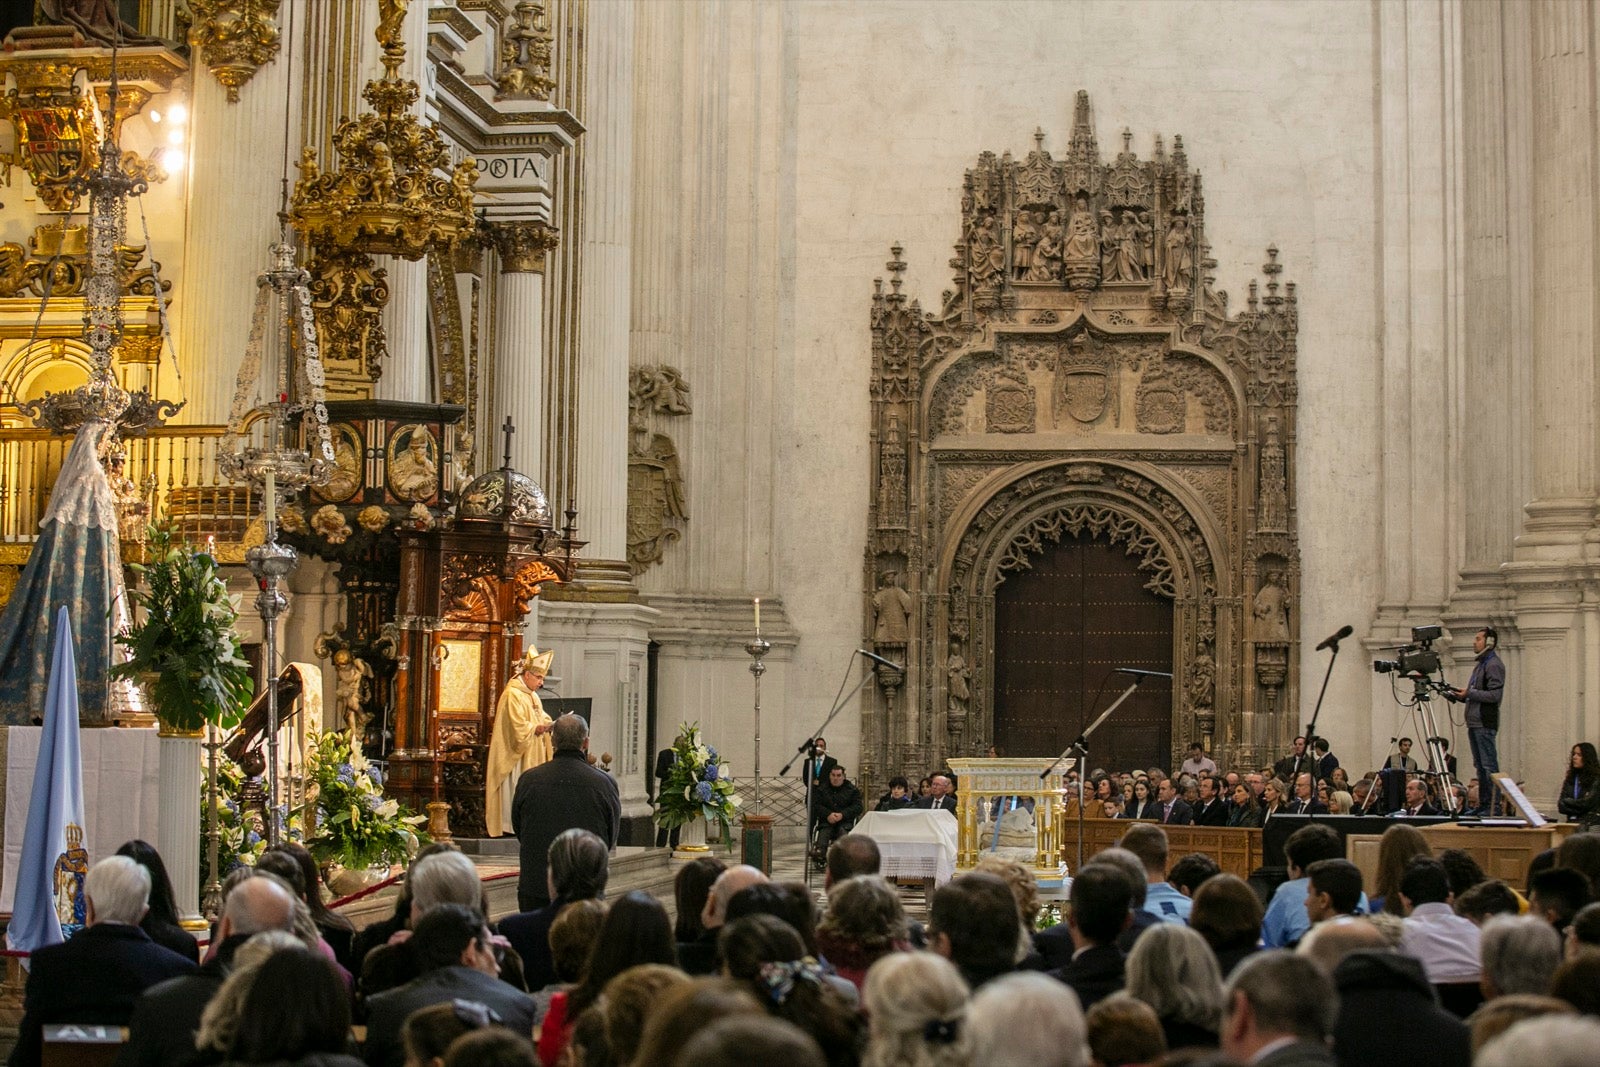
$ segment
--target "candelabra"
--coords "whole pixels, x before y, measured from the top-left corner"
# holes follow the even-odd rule
[[[220,917],[223,896],[221,881],[218,876],[219,856],[219,840],[217,798],[218,750],[224,746],[220,734],[215,724],[208,724],[205,746],[208,760],[207,777],[208,816],[206,833],[207,849],[207,880],[203,888],[201,904],[202,912],[208,922],[215,923]]]
[[[762,638],[758,628],[753,640],[745,646],[745,651],[753,658],[749,669],[754,677],[754,786],[753,809],[755,814],[760,814],[761,806],[761,780],[760,757],[761,733],[761,680],[766,668],[763,658],[772,648],[771,643]]]

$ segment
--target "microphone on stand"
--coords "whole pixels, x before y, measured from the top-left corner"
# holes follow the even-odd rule
[[[1116,668],[1114,672],[1126,674],[1142,678],[1146,677],[1173,678],[1174,676],[1172,672],[1164,672],[1127,668]]]
[[[890,669],[897,671],[904,671],[904,667],[891,661],[886,658],[864,649],[857,649],[857,654],[864,656]]]
[[[1325,639],[1315,647],[1315,651],[1320,651],[1332,648],[1337,650],[1340,641],[1351,636],[1353,632],[1353,626],[1345,625],[1332,635]]]

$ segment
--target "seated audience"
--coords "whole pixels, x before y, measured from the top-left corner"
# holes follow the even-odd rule
[[[1458,900],[1462,895],[1475,886],[1487,880],[1487,875],[1470,853],[1460,848],[1443,849],[1437,856],[1445,868],[1453,896]]]
[[[1566,928],[1565,935],[1565,954],[1570,957],[1585,946],[1600,948],[1600,901],[1586,905],[1578,911]]]
[[[1263,823],[1263,814],[1257,799],[1248,784],[1240,783],[1233,787],[1230,804],[1225,825],[1229,827],[1260,828]]]
[[[464,1035],[452,1043],[443,1060],[442,1067],[533,1067],[537,1063],[530,1040],[524,1035],[496,1027],[491,1027]]]
[[[1259,1067],[1330,1067],[1336,1062],[1327,1044],[1338,1012],[1338,998],[1332,980],[1313,963],[1282,950],[1263,952],[1242,962],[1226,986],[1224,1022],[1221,1037],[1221,1049],[1236,1060]]]
[[[782,920],[768,913],[732,919],[724,928],[719,944],[727,977],[746,982],[771,1014],[799,1026],[818,1042],[830,1067],[854,1067],[863,1026],[853,1000],[843,994],[807,953],[799,934]]]
[[[1562,940],[1549,924],[1534,916],[1498,916],[1483,924],[1479,945],[1482,995],[1488,1001],[1505,995],[1546,993],[1551,975],[1562,960]]]
[[[1392,814],[1396,818],[1416,818],[1438,816],[1441,810],[1429,801],[1428,787],[1421,778],[1412,778],[1406,783],[1404,806]]]
[[[1435,986],[1444,1006],[1464,1018],[1481,1003],[1479,950],[1480,930],[1470,919],[1457,915],[1452,907],[1447,875],[1441,861],[1428,857],[1414,857],[1401,881],[1400,894],[1405,911],[1401,950],[1421,961],[1429,979]]]
[[[1543,918],[1562,934],[1581,908],[1590,901],[1590,886],[1588,881],[1579,871],[1564,867],[1554,867],[1539,873],[1532,878],[1529,896],[1530,913]]]
[[[1370,903],[1369,912],[1381,911],[1398,916],[1404,914],[1399,895],[1399,883],[1411,859],[1417,856],[1433,856],[1433,851],[1419,830],[1405,823],[1396,823],[1385,829],[1380,839],[1377,870],[1374,883],[1376,891]]]
[[[406,876],[411,898],[409,925],[413,931],[430,910],[447,903],[482,913],[483,885],[477,868],[471,859],[458,851],[440,851],[413,862]],[[375,947],[365,956],[357,990],[364,999],[404,985],[422,973],[414,956],[409,940],[397,934],[389,943]]]
[[[812,823],[815,842],[815,859],[821,864],[825,859],[827,847],[835,840],[849,831],[864,812],[864,802],[858,787],[846,779],[845,768],[835,765],[829,771],[827,781],[815,787],[812,792]]]
[[[1517,915],[1521,912],[1522,902],[1514,890],[1500,880],[1489,880],[1472,887],[1456,899],[1454,905],[1457,913],[1470,919],[1481,926],[1490,917],[1496,915]]]
[[[602,839],[588,830],[574,828],[557,835],[547,850],[547,874],[551,903],[541,908],[508,916],[499,922],[499,931],[522,958],[524,977],[529,990],[542,989],[556,980],[548,939],[551,925],[562,910],[575,901],[602,898],[609,878],[609,850]]]
[[[163,860],[155,848],[143,840],[136,839],[121,845],[116,854],[129,857],[146,869],[151,879],[151,890],[148,910],[139,925],[153,941],[189,959],[194,963],[199,964],[199,949],[197,939],[180,925],[172,884]]]
[[[1116,943],[1118,936],[1131,922],[1132,889],[1124,872],[1097,861],[1082,868],[1072,882],[1069,892],[1071,905],[1066,922],[1075,947],[1074,953],[1067,964],[1049,973],[1072,988],[1085,1009],[1124,987],[1125,959]]]
[[[634,1063],[642,1067],[653,1067],[677,1063],[684,1048],[701,1030],[724,1018],[743,1016],[767,1017],[765,1010],[745,984],[724,978],[701,978],[673,989],[663,995],[647,1019]]]
[[[431,843],[420,849],[412,859],[406,877],[399,883],[400,893],[395,902],[395,907],[388,918],[376,921],[357,932],[352,942],[352,956],[358,965],[351,970],[359,979],[367,956],[373,949],[386,944],[396,935],[409,930],[412,910],[412,887],[410,873],[427,857],[444,852],[460,852],[459,846],[453,841]]]
[[[334,962],[315,950],[298,948],[274,952],[258,969],[242,1009],[227,1064],[270,1064],[279,1067],[361,1067],[361,1061],[351,1054],[351,1019],[348,989]]]
[[[591,899],[574,901],[561,911],[552,925],[548,936],[549,948],[555,979],[551,984],[530,993],[534,1003],[536,1024],[542,1022],[555,993],[569,990],[581,979],[602,927],[607,909],[603,902]]]
[[[1518,1022],[1485,1046],[1474,1061],[1474,1067],[1524,1067],[1533,1063],[1543,1067],[1593,1067],[1596,1048],[1600,1048],[1600,1021],[1590,1018],[1578,1018],[1562,1015],[1547,1015]]]
[[[678,968],[661,964],[644,964],[626,969],[607,983],[602,994],[604,1032],[605,1042],[614,1063],[629,1065],[636,1057],[646,1021],[657,1002],[668,992],[689,984],[691,979]]]
[[[1343,842],[1335,831],[1325,824],[1313,822],[1294,831],[1285,843],[1285,855],[1290,879],[1277,888],[1266,910],[1262,926],[1262,942],[1267,948],[1293,947],[1312,925],[1305,906],[1310,884],[1307,869],[1317,861],[1342,858],[1344,850]],[[1368,903],[1363,892],[1358,899],[1358,907],[1364,912]]]
[[[311,908],[306,902],[304,874],[298,861],[291,852],[269,848],[259,857],[255,866],[255,873],[260,876],[277,877],[287,887],[296,901],[295,930],[311,948],[338,964],[336,951],[324,937]],[[343,966],[339,964],[339,970],[353,988],[354,979]]]
[[[498,1014],[505,1025],[522,1033],[532,1033],[533,1003],[529,995],[497,978],[499,970],[485,920],[477,909],[453,902],[430,907],[417,923],[408,945],[419,976],[399,987],[373,996],[368,1003],[369,1018],[365,1050],[367,1062],[374,1067],[401,1067],[404,1061],[401,1031],[405,1018],[420,1008],[459,999],[479,1001]]]
[[[1186,923],[1192,909],[1192,900],[1168,883],[1166,873],[1169,850],[1167,835],[1159,826],[1138,826],[1128,829],[1119,842],[1119,846],[1134,854],[1142,863],[1146,884],[1146,895],[1143,909],[1162,921],[1170,923]]]
[[[1561,786],[1557,810],[1571,822],[1579,823],[1583,830],[1590,830],[1600,823],[1600,756],[1591,742],[1582,742],[1573,746],[1567,771]]]
[[[1199,779],[1197,786],[1197,805],[1193,811],[1193,824],[1200,826],[1226,826],[1229,814],[1227,799],[1222,794],[1223,784],[1221,780],[1212,776],[1204,776]]]
[[[1030,867],[1017,860],[993,854],[980,857],[974,869],[1000,877],[1010,888],[1017,905],[1022,922],[1025,948],[1033,931],[1040,909],[1037,881]]]
[[[1131,924],[1118,938],[1117,945],[1125,954],[1131,950],[1138,936],[1147,929],[1161,922],[1161,918],[1145,908],[1149,886],[1147,871],[1142,860],[1126,849],[1119,847],[1105,848],[1093,856],[1092,862],[1112,867],[1123,872],[1133,890]]]
[[[808,888],[801,882],[765,882],[747,887],[734,895],[729,901],[725,914],[727,922],[751,915],[764,914],[780,918],[800,935],[807,955],[816,957],[816,904]]]
[[[307,907],[322,939],[331,949],[338,964],[347,972],[353,974],[359,969],[353,955],[354,926],[348,919],[329,909],[322,895],[323,884],[317,863],[309,851],[300,843],[287,841],[268,847],[267,852],[285,855],[294,861],[300,871],[300,879],[292,884]]]
[[[716,969],[715,953],[716,935],[705,928],[703,915],[714,883],[727,868],[727,864],[714,856],[703,855],[685,864],[674,878],[675,920],[674,937],[681,967],[689,974],[708,974]]]
[[[1518,1022],[1547,1015],[1577,1015],[1575,1009],[1565,1001],[1546,995],[1514,994],[1497,998],[1482,1005],[1469,1021],[1473,1056],[1477,1056],[1486,1044]]]
[[[138,1000],[129,1024],[130,1036],[117,1059],[117,1067],[186,1067],[199,1061],[195,1039],[207,1004],[218,992],[232,968],[237,951],[254,935],[268,931],[288,932],[293,922],[294,902],[289,892],[274,878],[248,878],[241,881],[224,897],[213,953],[193,974],[167,980],[148,989]]]
[[[596,1003],[608,982],[629,968],[642,964],[657,964],[676,967],[676,958],[671,923],[663,905],[648,893],[634,890],[610,905],[581,980],[573,989],[552,995],[549,1011],[542,1023],[538,1047],[539,1058],[546,1067],[554,1067],[571,1034],[571,1027],[581,1014]]]
[[[1228,977],[1243,959],[1258,951],[1263,912],[1259,898],[1246,882],[1231,874],[1222,874],[1208,880],[1196,891],[1189,926],[1203,936],[1215,954],[1223,977]]]
[[[1265,781],[1261,798],[1262,818],[1263,827],[1271,817],[1285,810],[1289,799],[1288,788],[1284,781],[1276,777]]]
[[[918,809],[947,811],[953,813],[957,810],[957,800],[955,796],[955,781],[953,775],[944,771],[936,771],[927,779],[929,783],[927,792],[913,805]]]
[[[871,965],[889,953],[910,950],[908,922],[897,891],[881,878],[867,876],[850,878],[834,883],[828,894],[828,909],[817,929],[817,945],[820,955],[839,975],[860,988]]]
[[[886,812],[911,809],[916,802],[909,794],[909,785],[905,777],[897,776],[890,779],[888,785],[888,791],[879,799],[874,810],[880,812]]]
[[[467,1033],[499,1024],[498,1016],[484,1005],[476,1001],[456,1000],[419,1009],[407,1018],[402,1028],[406,1067],[440,1067],[447,1052],[455,1041]]]
[[[1353,813],[1356,803],[1352,793],[1346,790],[1332,790],[1327,801],[1329,813],[1339,815],[1348,815]]]
[[[974,872],[956,878],[936,891],[930,911],[928,934],[930,950],[955,964],[970,987],[976,989],[995,977],[1013,970],[1023,955],[1022,927],[1018,910],[1010,887],[996,875]]]
[[[1136,1067],[1155,1063],[1164,1056],[1167,1050],[1160,1023],[1153,1009],[1140,1000],[1119,993],[1102,999],[1088,1009],[1085,1020],[1086,1036],[1093,1067]]]
[[[1423,966],[1416,958],[1386,949],[1359,949],[1350,953],[1333,969],[1338,1013],[1334,1031],[1334,1052],[1341,1067],[1362,1067],[1387,1061],[1401,1048],[1407,1067],[1459,1067],[1470,1062],[1469,1033],[1464,1022],[1440,1006]]]
[[[1579,871],[1588,881],[1592,890],[1600,884],[1600,834],[1581,832],[1568,835],[1556,849],[1556,866]]]
[[[155,943],[138,925],[144,917],[151,888],[150,872],[130,857],[115,854],[92,865],[85,880],[86,924],[71,940],[37,949],[30,957],[17,1043],[8,1062],[14,1067],[37,1067],[42,1055],[42,1027],[47,1024],[80,1023],[119,1026],[128,1024],[138,999],[147,989],[170,978],[193,973],[197,967],[189,959]]]
[[[1221,871],[1215,860],[1203,853],[1191,853],[1178,860],[1170,869],[1167,876],[1167,882],[1181,894],[1192,901],[1195,893],[1204,882],[1218,875]]]
[[[701,923],[704,931],[691,954],[680,958],[680,967],[691,975],[708,975],[717,972],[719,962],[716,953],[717,938],[726,920],[728,906],[734,896],[747,887],[767,882],[767,876],[757,868],[747,865],[738,865],[728,868],[718,875],[706,897],[706,902],[701,915]]]
[[[675,1063],[684,1067],[746,1067],[750,1064],[781,1064],[785,1067],[825,1067],[825,1061],[816,1041],[797,1027],[780,1019],[748,1015],[738,1015],[717,1020],[704,1027],[687,1042]]]
[[[1369,918],[1346,917],[1331,920],[1314,926],[1294,949],[1297,955],[1309,959],[1332,977],[1339,965],[1350,953],[1363,949],[1388,950],[1394,947],[1388,939]]]
[[[1159,805],[1152,793],[1149,781],[1144,778],[1139,778],[1134,781],[1132,788],[1132,797],[1124,807],[1122,818],[1131,820],[1154,819],[1159,818]]]
[[[968,1010],[973,1044],[973,1062],[990,1067],[1087,1067],[1086,1024],[1076,995],[1053,979],[1038,973],[1016,973],[995,978],[973,996]]]
[[[1550,994],[1570,1004],[1581,1013],[1592,1016],[1600,1016],[1600,950],[1586,948],[1561,964],[1552,975],[1549,990]]]
[[[845,879],[866,875],[878,875],[881,868],[881,853],[876,842],[871,838],[853,833],[844,835],[835,841],[827,852],[824,885],[826,891]]]
[[[1186,926],[1165,923],[1151,929],[1137,941],[1125,964],[1127,994],[1149,1005],[1157,1013],[1168,1050],[1193,1047],[1217,1048],[1223,1003],[1222,992],[1223,980],[1216,959],[1202,936]]]
[[[864,989],[864,1006],[869,1022],[868,1039],[861,1061],[864,1067],[899,1067],[913,1064],[919,1067],[967,1067],[974,1062],[974,1041],[968,1017],[969,988],[959,972],[949,961],[931,953],[895,953],[875,963],[868,974]],[[995,881],[993,876],[968,875]]]
[[[1312,863],[1306,868],[1307,888],[1304,908],[1311,926],[1342,917],[1361,914],[1362,876],[1356,865],[1345,859],[1323,859]]]
[[[250,937],[234,954],[232,966],[221,986],[206,1004],[200,1018],[198,1031],[189,1035],[190,1052],[201,1062],[219,1062],[225,1059],[233,1044],[247,999],[261,965],[276,952],[287,950],[305,950],[309,948],[296,935],[287,931],[267,931]]]

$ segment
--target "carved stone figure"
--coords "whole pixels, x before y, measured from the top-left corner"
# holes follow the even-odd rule
[[[437,466],[430,452],[431,442],[422,430],[413,430],[405,450],[391,460],[389,477],[396,496],[405,501],[423,501],[435,495],[438,485]]]
[[[959,646],[952,643],[947,660],[946,668],[948,703],[948,713],[953,719],[966,716],[971,693],[969,684],[971,672],[959,650]]]
[[[1193,259],[1188,218],[1180,216],[1173,219],[1165,239],[1166,258],[1164,280],[1168,291],[1187,291],[1192,284],[1193,272]]]
[[[1257,643],[1286,644],[1290,639],[1288,616],[1289,608],[1289,597],[1282,572],[1275,571],[1269,574],[1254,599],[1253,612],[1258,622],[1255,638]]]
[[[1033,263],[1034,251],[1041,238],[1040,229],[1028,211],[1019,211],[1013,229],[1012,241],[1013,255],[1013,276],[1020,280],[1027,277]],[[1043,222],[1043,213],[1039,212],[1037,217],[1039,221]]]
[[[1105,279],[1134,282],[1147,280],[1147,259],[1145,250],[1150,232],[1147,212],[1136,215],[1130,211],[1124,214],[1116,234],[1114,251],[1111,257],[1114,269]]]
[[[1004,251],[999,239],[997,219],[990,215],[982,218],[973,224],[969,244],[970,268],[973,288],[998,284],[1004,269]]]
[[[1259,525],[1261,529],[1274,531],[1287,529],[1287,494],[1285,456],[1278,429],[1278,417],[1274,414],[1268,416],[1266,437],[1261,450],[1259,488]]]
[[[651,434],[644,445],[630,451],[628,467],[627,547],[628,561],[633,574],[642,573],[649,565],[660,561],[667,545],[682,538],[680,525],[688,520],[684,483],[675,446],[670,437],[663,434]]]
[[[1062,262],[1064,234],[1059,212],[1050,212],[1048,219],[1040,229],[1040,239],[1033,252],[1032,263],[1026,280],[1034,281],[1054,281],[1062,278]]]
[[[1196,709],[1213,707],[1215,688],[1215,661],[1205,646],[1201,644],[1191,667],[1191,673],[1188,688],[1188,697],[1190,706]]]
[[[1069,219],[1068,232],[1063,252],[1064,259],[1068,261],[1098,261],[1100,243],[1094,219],[1084,198],[1080,196]]]
[[[904,647],[908,641],[910,616],[913,608],[912,597],[902,588],[900,572],[890,572],[884,575],[878,591],[872,599],[876,622],[873,636],[874,644],[879,647]]]

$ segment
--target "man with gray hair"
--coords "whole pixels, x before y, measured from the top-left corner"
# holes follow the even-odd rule
[[[1553,1014],[1522,1020],[1485,1044],[1474,1061],[1474,1067],[1522,1067],[1533,1064],[1543,1067],[1592,1067],[1600,1042],[1600,1020],[1591,1017]]]
[[[239,883],[226,896],[215,937],[218,950],[191,975],[170,979],[148,989],[138,1001],[129,1024],[130,1037],[119,1056],[116,1067],[188,1067],[201,1059],[194,1040],[205,1008],[231,972],[236,951],[255,934],[270,931],[293,931],[295,900],[279,880],[271,877],[250,877]]]
[[[1327,1043],[1338,1012],[1338,997],[1331,979],[1311,961],[1284,950],[1269,950],[1247,958],[1239,965],[1227,985],[1221,1047],[1226,1056],[1254,1067],[1333,1067],[1337,1063]]]
[[[1502,915],[1492,918],[1483,925],[1480,940],[1480,985],[1485,1001],[1512,994],[1542,994],[1547,991],[1550,977],[1562,961],[1562,938],[1550,924],[1537,917]]]
[[[477,867],[471,859],[459,851],[444,851],[431,854],[415,862],[406,875],[412,901],[408,926],[412,930],[426,914],[444,904],[454,904],[476,909],[483,908],[483,885]],[[358,980],[358,990],[363,999],[405,984],[415,978],[420,972],[408,941],[396,935],[395,939],[370,951],[363,962]]]
[[[727,920],[728,907],[734,896],[743,889],[770,881],[761,870],[753,866],[740,864],[723,870],[712,884],[701,914],[701,923],[705,934],[694,942],[682,943],[678,946],[680,968],[690,975],[698,976],[715,974],[719,963],[717,956],[717,936]]]
[[[1086,1067],[1089,1061],[1084,1015],[1075,994],[1059,981],[1038,972],[1021,972],[1000,976],[976,991],[968,1011],[974,1046],[973,1062],[990,1067]]]
[[[37,1067],[41,1062],[44,1024],[72,1023],[126,1026],[141,993],[157,983],[195,971],[195,965],[183,956],[154,943],[138,925],[147,910],[151,881],[148,871],[129,857],[117,855],[102,859],[90,868],[85,882],[86,926],[69,941],[39,949],[30,956],[17,1044],[8,1062],[13,1067]]]
[[[575,828],[587,830],[599,837],[609,850],[616,846],[620,832],[621,806],[617,784],[611,776],[588,764],[588,722],[571,712],[557,719],[551,729],[554,758],[522,773],[517,783],[512,808],[512,826],[520,844],[520,875],[518,885],[518,910],[525,913],[551,904],[546,865],[549,846],[564,831]]]

